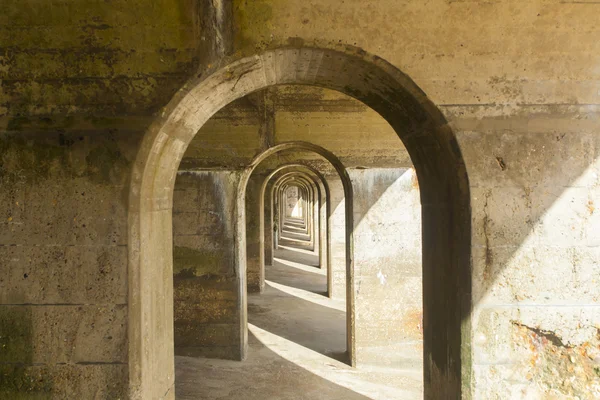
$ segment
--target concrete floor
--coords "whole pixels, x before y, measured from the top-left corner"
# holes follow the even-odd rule
[[[249,330],[249,343],[248,358],[243,362],[176,356],[176,399],[241,399],[245,400],[288,399],[422,399],[421,377],[414,373],[391,368],[363,367],[354,369],[345,364],[345,304],[341,301],[326,298],[326,272],[318,268],[318,256],[307,250],[307,245],[299,249],[291,245],[283,245],[275,253],[275,264],[266,269],[266,286],[264,294],[250,294],[248,300]]]

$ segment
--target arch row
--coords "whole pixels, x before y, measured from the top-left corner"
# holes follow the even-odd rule
[[[442,114],[410,78],[382,59],[355,48],[330,49],[306,47],[284,47],[235,61],[202,80],[193,78],[176,94],[145,134],[132,170],[128,212],[129,352],[130,396],[136,398],[170,397],[173,390],[174,378],[172,314],[172,196],[178,166],[189,143],[208,119],[227,104],[252,92],[276,85],[289,84],[311,85],[336,90],[355,98],[375,110],[391,125],[405,145],[415,167],[421,191],[423,235],[424,369],[425,398],[460,398],[470,393],[471,226],[469,189],[467,173],[457,140]],[[250,165],[241,177],[234,231],[241,232],[239,224],[245,222],[243,203],[245,184],[255,165]],[[236,258],[242,277],[245,254],[244,237],[236,237]],[[240,309],[245,309],[245,292],[241,297]],[[347,260],[352,265],[352,240]],[[241,342],[247,341],[246,332],[240,332]]]

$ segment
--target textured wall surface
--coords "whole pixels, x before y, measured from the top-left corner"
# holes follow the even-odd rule
[[[135,153],[135,141],[107,132],[103,135],[43,134],[3,134],[0,138],[0,202],[2,209],[2,227],[0,235],[0,264],[2,272],[0,280],[0,398],[18,398],[18,393],[27,393],[32,396],[74,396],[84,393],[95,393],[102,398],[123,397],[126,390],[127,362],[127,177],[131,161]]]
[[[5,0],[0,6],[0,129],[20,131],[95,130],[104,127],[119,129],[125,128],[142,130],[152,121],[152,114],[167,102],[195,70],[199,60],[199,34],[198,7],[193,0],[147,0],[99,2],[95,0],[47,2]]]
[[[261,187],[266,177],[259,174],[253,174],[248,183],[246,190],[246,236],[247,282],[248,292],[263,292],[265,283],[264,282],[265,273],[264,270],[264,254],[260,255],[260,197]]]
[[[224,358],[239,358],[239,338],[238,285],[234,263],[233,214],[239,174],[233,171],[206,172],[189,172],[179,171],[176,183],[173,204],[173,257],[175,354]]]
[[[392,63],[415,81],[444,113],[457,136],[469,173],[472,206],[473,338],[474,398],[573,396],[598,398],[598,357],[600,233],[597,208],[600,147],[599,5],[593,1],[517,0],[480,1],[436,0],[424,2],[386,0],[367,3],[358,0],[254,1],[234,0],[234,56],[293,42],[319,46],[355,45]],[[203,62],[204,32],[198,4],[190,0],[78,1],[45,2],[8,0],[0,3],[0,167],[3,228],[0,234],[0,338],[1,395],[11,398],[15,392],[77,394],[94,393],[100,398],[122,398],[126,382],[127,314],[127,197],[130,167],[138,149],[137,142],[158,111]],[[406,153],[393,146],[393,135],[373,142],[365,135],[385,125],[349,113],[373,113],[350,102],[316,90],[280,89],[279,113],[274,116],[274,141],[311,140],[335,152],[347,166],[411,167]],[[267,118],[265,105],[255,98],[218,114],[191,145],[182,164],[185,168],[243,166],[269,142],[258,131]],[[337,105],[337,113],[327,113],[327,104]]]
[[[351,169],[350,174],[354,191],[354,247],[356,338],[356,365],[375,364],[380,366],[388,364],[398,368],[414,369],[417,373],[422,370],[423,344],[422,336],[423,320],[421,242],[421,211],[418,186],[414,170],[410,169]]]
[[[345,299],[347,286],[346,277],[346,236],[345,199],[343,187],[341,180],[337,179],[329,179],[330,191],[330,197],[332,214],[330,218],[331,234],[330,260],[331,264],[329,271],[331,275],[330,280],[331,284],[330,291],[330,296],[338,298]]]

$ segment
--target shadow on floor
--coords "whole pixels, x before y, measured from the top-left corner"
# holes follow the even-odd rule
[[[296,246],[280,243],[278,249],[274,251],[274,258],[284,261],[288,261],[294,263],[299,263],[317,269],[319,268],[319,255],[314,253],[308,248],[299,248]]]
[[[291,347],[275,337],[255,328],[261,335],[260,339],[251,331],[249,335],[249,356],[244,362],[188,357],[176,357],[176,399],[197,399],[215,400],[220,399],[239,400],[298,400],[313,399],[366,400],[371,398],[322,377],[319,371],[325,369],[324,373],[341,375],[339,381],[343,382],[348,379],[347,374],[353,372],[342,364],[338,366],[335,361],[328,365],[323,365],[322,361],[306,355],[307,349]],[[285,358],[280,354],[286,354]]]
[[[248,318],[249,322],[267,331],[342,362],[347,362],[346,343],[346,313],[343,305],[326,297],[327,293],[327,278],[325,272],[313,265],[318,265],[318,256],[290,247],[280,248],[275,251],[275,261],[273,266],[266,267],[266,284],[264,293],[250,295],[248,299]]]

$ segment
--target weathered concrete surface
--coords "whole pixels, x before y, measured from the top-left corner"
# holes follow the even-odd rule
[[[127,240],[126,235],[127,173],[136,149],[135,136],[104,132],[104,135],[70,134],[3,134],[0,139],[0,203],[2,218],[0,233],[0,353],[0,398],[17,398],[26,392],[30,396],[58,398],[92,391],[106,397],[122,397],[127,390]]]
[[[100,133],[102,129],[125,129],[143,131],[153,119],[153,113],[163,106],[196,70],[200,57],[201,40],[198,2],[186,0],[146,0],[102,2],[92,1],[38,3],[26,1],[5,0],[0,6],[0,81],[0,130],[21,132],[42,131],[47,133],[92,131]]]
[[[371,53],[376,54],[400,68],[418,84],[436,104],[473,105],[482,104],[558,104],[563,103],[596,104],[600,98],[597,73],[599,32],[595,15],[598,5],[589,2],[533,0],[523,4],[515,0],[489,1],[434,0],[428,3],[384,0],[366,5],[361,0],[347,0],[342,3],[333,0],[285,1],[247,1],[235,0],[234,7],[236,50],[252,55],[261,49],[286,44],[291,37],[306,45],[331,46],[342,43],[358,46]]]
[[[174,316],[175,352],[179,355],[206,356],[233,359],[240,359],[239,339],[240,314],[238,308],[239,300],[234,258],[233,216],[239,176],[237,171],[190,172],[180,171],[176,181],[173,202],[173,244]]]
[[[414,170],[410,169],[351,169],[349,173],[353,184],[354,216],[354,241],[356,340],[356,362],[358,366],[366,364],[392,365],[396,368],[412,369],[417,373],[422,370],[423,344],[422,338],[423,322],[421,233],[421,211],[417,179]]]
[[[473,187],[473,232],[474,314],[474,396],[494,398],[503,393],[511,393],[515,396],[545,397],[549,396],[591,398],[598,397],[598,376],[592,373],[600,361],[594,353],[598,345],[598,266],[600,261],[598,220],[595,206],[598,195],[598,114],[595,107],[575,107],[555,106],[552,111],[547,107],[531,108],[526,119],[524,110],[516,111],[511,118],[493,116],[489,110],[467,113],[453,123],[465,132],[460,138],[466,145],[465,154],[470,170]],[[574,377],[561,380],[558,375]]]
[[[332,213],[330,220],[331,232],[330,239],[331,243],[330,250],[330,266],[328,272],[330,276],[330,296],[334,298],[346,299],[346,292],[347,284],[346,275],[346,228],[345,207],[346,203],[345,199],[343,186],[341,180],[327,177],[330,187],[330,197]]]
[[[260,209],[260,195],[265,176],[256,173],[251,176],[246,188],[246,257],[247,263],[246,267],[248,292],[252,293],[256,292],[261,293],[264,289],[264,253],[261,253],[260,245],[261,239],[260,220],[261,216]]]
[[[597,3],[544,0],[527,1],[462,1],[402,2],[387,0],[371,4],[356,0],[308,2],[235,1],[236,50],[245,55],[298,38],[294,42],[327,47],[339,42],[356,45],[391,62],[410,76],[444,112],[457,136],[469,170],[472,195],[474,327],[481,330],[478,313],[507,307],[519,313],[533,306],[553,324],[538,328],[551,333],[578,331],[575,320],[554,318],[552,313],[562,307],[583,311],[597,308],[597,239],[598,113],[598,44]],[[3,137],[8,130],[28,138],[24,143],[11,142],[2,151],[2,167],[18,176],[41,175],[49,179],[1,186],[6,217],[3,244],[18,245],[3,251],[10,260],[10,279],[2,281],[2,303],[49,302],[124,304],[124,284],[137,278],[124,272],[126,262],[112,244],[129,247],[135,263],[137,237],[125,238],[126,183],[130,176],[129,165],[137,150],[135,142],[154,114],[194,71],[196,49],[201,46],[191,3],[167,0],[159,2],[61,3],[2,2],[0,16],[1,62],[0,117]],[[474,392],[500,398],[510,389],[479,360],[474,367],[464,365],[465,370],[478,370]],[[516,319],[516,325],[505,314],[496,323],[518,332],[533,321]],[[508,376],[523,376],[517,361],[501,367],[501,357],[491,362],[495,369],[508,369]],[[66,276],[82,279],[83,284],[65,286],[69,278],[54,278],[48,271],[59,266]],[[66,145],[73,139],[75,151],[55,154],[34,149]],[[168,251],[168,238],[143,255],[163,262],[159,249]],[[503,349],[515,340],[503,344],[486,342],[471,354]],[[89,157],[87,153],[112,134],[107,149]],[[138,219],[138,203],[130,212],[131,221],[148,221],[149,213]],[[152,204],[169,204],[170,198],[157,192]],[[170,222],[169,218],[157,206],[155,220]],[[247,142],[247,158],[253,157],[256,140]],[[534,389],[538,378],[525,379],[521,386]],[[168,189],[172,182],[159,176],[156,181]],[[594,381],[585,376],[580,380],[591,388]],[[80,202],[92,192],[94,196],[86,206]],[[223,145],[219,156],[235,151]],[[437,218],[438,209],[426,209],[427,214]],[[168,138],[169,150],[181,143]],[[58,371],[62,366],[39,367]],[[236,88],[248,84],[241,78]],[[544,369],[540,363],[533,377]],[[468,331],[462,343],[470,343]],[[102,262],[101,253],[111,254]],[[118,146],[120,155],[109,149]],[[27,212],[19,205],[29,203]],[[571,334],[561,333],[561,341]]]

